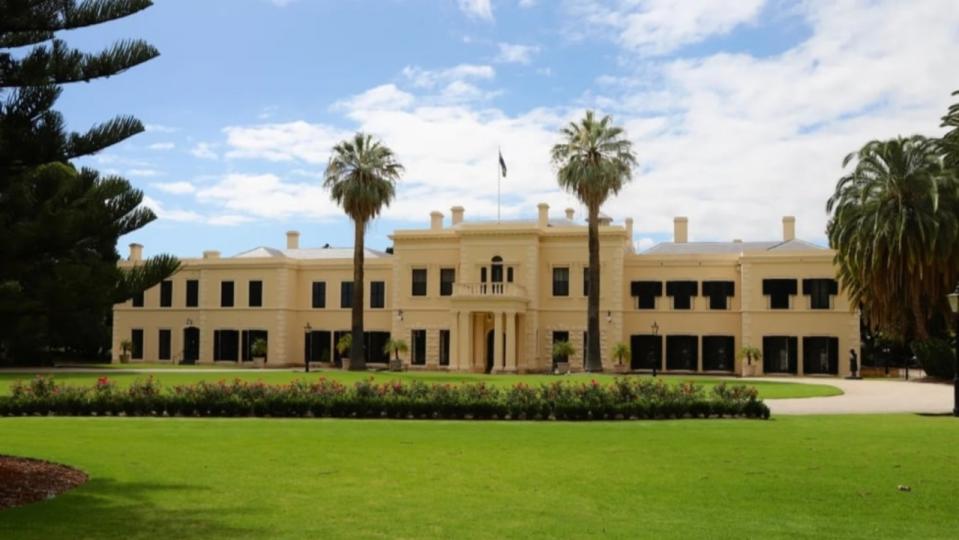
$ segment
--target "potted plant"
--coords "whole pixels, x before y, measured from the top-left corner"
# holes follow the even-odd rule
[[[128,339],[120,341],[120,346],[121,354],[119,358],[121,363],[128,363],[130,360],[132,348],[132,341]]]
[[[628,344],[621,342],[619,342],[614,345],[612,352],[612,357],[617,361],[614,371],[618,373],[625,373],[629,370],[626,364],[627,359],[631,358],[631,350]]]
[[[563,341],[558,341],[553,344],[552,353],[554,364],[553,369],[555,373],[569,373],[569,364],[568,360],[570,356],[574,355],[576,351],[569,341],[561,340]]]
[[[258,338],[251,344],[251,355],[254,361],[254,365],[262,367],[265,363],[267,354],[268,344],[266,340],[262,338]]]
[[[403,371],[403,364],[399,356],[400,352],[404,353],[408,351],[408,346],[404,340],[391,338],[386,343],[384,347],[384,352],[388,355],[394,355],[395,358],[390,360],[389,365],[390,371]]]
[[[745,360],[745,363],[742,368],[742,376],[748,377],[759,374],[758,363],[762,358],[762,352],[756,347],[745,345],[740,350],[737,357],[741,360]]]
[[[341,357],[341,364],[344,369],[349,369],[349,364],[350,360],[348,355],[352,347],[352,335],[348,333],[341,336],[337,342],[336,348]]]

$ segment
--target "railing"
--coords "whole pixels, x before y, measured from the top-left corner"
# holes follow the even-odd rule
[[[487,283],[454,283],[454,296],[469,297],[495,297],[499,296],[522,297],[526,296],[525,288],[513,283],[493,282]]]

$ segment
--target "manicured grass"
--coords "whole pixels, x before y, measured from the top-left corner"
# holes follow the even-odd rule
[[[287,383],[296,379],[307,379],[321,377],[333,378],[348,384],[371,377],[381,381],[417,379],[429,383],[485,382],[498,385],[512,385],[520,381],[534,386],[559,380],[578,381],[589,381],[593,379],[603,383],[610,383],[615,376],[608,374],[579,374],[558,376],[534,374],[526,375],[497,375],[431,372],[352,372],[337,370],[304,372],[289,370],[253,370],[224,373],[212,372],[189,372],[172,370],[153,374],[162,384],[168,386],[205,381],[231,380],[237,378],[252,381],[260,380],[273,384]],[[767,381],[760,379],[726,379],[727,384],[745,384],[757,388],[762,399],[770,399],[828,396],[843,394],[841,390],[827,384],[816,385]],[[55,380],[73,384],[92,385],[97,378],[105,375],[123,387],[132,381],[150,375],[142,373],[107,372],[103,373],[54,373]],[[693,381],[709,388],[723,381],[716,378],[674,375],[661,377],[674,385],[686,381]],[[11,382],[18,380],[28,380],[34,376],[28,373],[0,373],[0,395],[8,395]]]
[[[51,501],[0,512],[0,538],[119,538],[506,538],[606,537],[615,538],[954,538],[959,525],[955,502],[959,498],[958,423],[952,417],[886,416],[781,417],[766,421],[727,420],[569,423],[236,419],[0,418],[0,453],[44,458],[77,466],[92,475],[89,484]],[[897,491],[898,484],[911,486],[911,492]]]

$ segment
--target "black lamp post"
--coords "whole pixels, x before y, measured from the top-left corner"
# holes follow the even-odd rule
[[[954,366],[954,408],[953,412],[954,416],[959,417],[959,284],[958,282],[955,291],[947,296],[950,308],[954,316],[956,338]]]
[[[311,334],[312,328],[308,322],[304,327],[305,336],[307,347],[307,356],[305,360],[305,372],[309,373],[310,369],[310,363],[312,355],[312,338]]]
[[[654,360],[652,368],[652,375],[654,378],[657,374],[657,367],[661,360],[660,355],[656,353],[658,353],[659,347],[658,334],[659,330],[659,326],[655,320],[651,326],[651,331],[654,338],[654,349],[653,353],[654,357]]]

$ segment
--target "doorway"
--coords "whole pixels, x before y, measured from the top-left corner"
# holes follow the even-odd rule
[[[200,332],[199,328],[191,326],[183,329],[183,341],[184,345],[183,354],[182,364],[195,364],[198,360],[199,356],[200,338]]]

